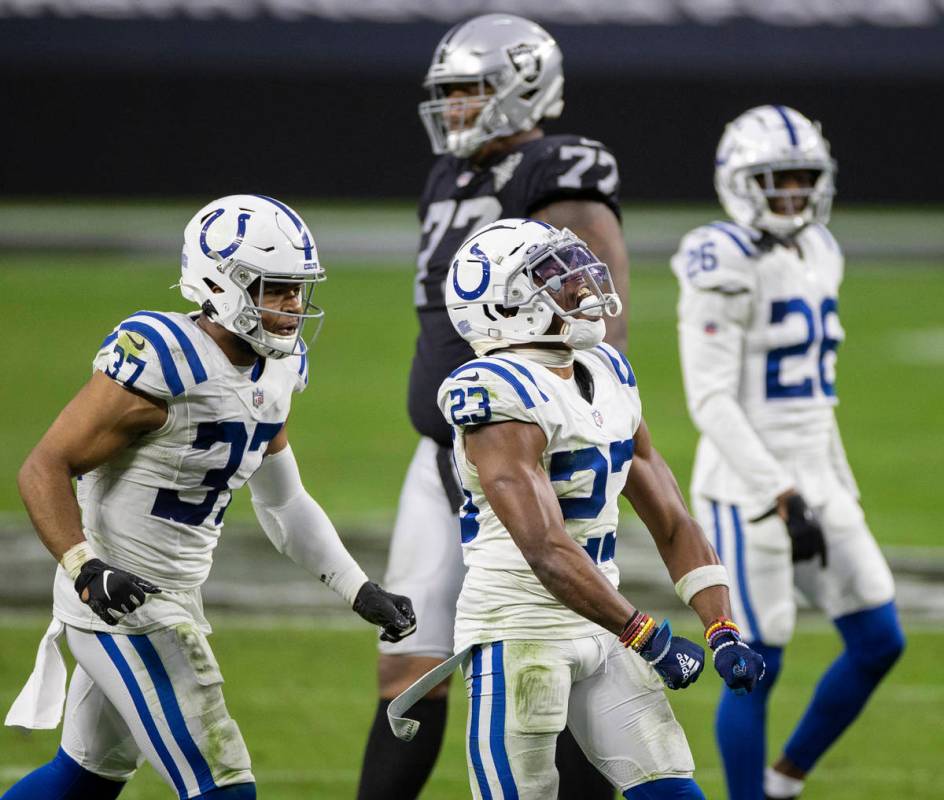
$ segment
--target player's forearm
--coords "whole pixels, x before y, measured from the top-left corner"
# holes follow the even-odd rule
[[[25,461],[18,474],[18,486],[20,494],[39,538],[57,561],[61,560],[64,553],[75,545],[85,541],[81,520],[81,512],[72,487],[70,468],[66,462],[38,446]]]
[[[693,596],[689,605],[699,617],[702,623],[706,627],[714,621],[721,617],[730,619],[732,615],[730,607],[729,592],[726,586],[717,585],[708,587],[700,591]]]
[[[698,525],[691,517],[685,515],[673,523],[669,529],[653,536],[662,559],[674,584],[687,574],[700,567],[720,564],[717,555]]]
[[[722,393],[716,393],[702,400],[692,411],[693,420],[697,428],[715,444],[731,468],[756,495],[769,498],[771,505],[776,497],[794,486],[794,480],[770,452],[748,420],[743,410],[734,398]]]
[[[561,536],[567,539],[547,546],[541,554],[535,554],[528,561],[535,575],[545,588],[564,605],[583,617],[596,623],[619,636],[635,608],[609,582],[580,547],[562,532]]]

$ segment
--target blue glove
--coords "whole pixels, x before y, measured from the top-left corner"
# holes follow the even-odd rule
[[[715,668],[728,687],[737,695],[744,695],[752,691],[765,674],[765,663],[763,657],[739,639],[739,635],[731,630],[712,640],[713,661]]]
[[[669,620],[665,620],[640,651],[641,656],[652,665],[667,687],[672,690],[685,688],[696,681],[704,668],[704,651],[700,646],[684,638],[672,635]]]

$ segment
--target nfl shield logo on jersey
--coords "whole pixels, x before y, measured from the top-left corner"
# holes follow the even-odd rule
[[[255,408],[259,408],[263,405],[264,401],[264,393],[262,389],[258,388],[253,390],[252,397],[252,403]]]
[[[598,410],[594,409],[592,412],[592,415],[598,427],[602,428],[604,420],[602,414]]]

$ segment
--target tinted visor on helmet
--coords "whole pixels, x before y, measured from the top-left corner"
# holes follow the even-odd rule
[[[550,244],[529,255],[523,268],[534,289],[527,302],[539,294],[543,294],[556,313],[565,317],[581,313],[591,317],[601,316],[604,312],[614,315],[620,312],[615,307],[615,294],[608,268],[581,242],[570,239],[557,246]]]

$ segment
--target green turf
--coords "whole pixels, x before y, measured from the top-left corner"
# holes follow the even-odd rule
[[[939,545],[935,476],[942,450],[939,403],[944,384],[941,308],[944,273],[933,264],[905,266],[891,263],[849,268],[841,299],[841,314],[848,338],[839,359],[840,423],[871,524],[882,544]],[[415,441],[405,413],[406,382],[416,325],[411,307],[412,267],[406,263],[399,269],[384,264],[336,267],[317,295],[327,310],[326,324],[313,352],[311,389],[296,400],[288,431],[310,489],[341,522],[391,518],[403,473]],[[119,319],[141,308],[184,310],[188,307],[168,285],[175,279],[176,267],[116,256],[7,256],[0,274],[0,310],[9,338],[3,361],[0,428],[0,511],[21,512],[15,486],[16,468],[57,412],[87,376],[90,359],[101,339]],[[667,269],[656,263],[638,262],[632,280],[630,355],[639,380],[645,414],[657,444],[686,487],[695,439],[682,396],[675,335],[675,284]],[[237,497],[229,518],[247,517],[250,512],[245,497]]]
[[[352,798],[364,741],[374,708],[372,635],[366,631],[252,630],[224,627],[211,639],[227,681],[225,689],[230,710],[239,723],[252,755],[261,797],[276,800]],[[936,763],[944,743],[940,719],[944,711],[944,691],[939,680],[940,633],[913,629],[905,656],[856,724],[820,764],[803,800],[860,800],[864,798],[905,798],[923,800],[940,797]],[[798,718],[817,676],[838,650],[837,641],[829,631],[800,633],[793,642],[773,700],[769,750],[776,752]],[[720,681],[709,671],[694,688],[670,695],[674,707],[685,728],[697,763],[697,777],[710,799],[723,796],[722,779],[713,743],[712,718]],[[453,686],[452,712],[441,759],[424,800],[468,798],[463,743],[466,702],[460,684]],[[26,769],[40,765],[55,753],[59,732],[34,733],[29,738],[7,728],[0,730],[0,792]],[[3,645],[0,667],[0,706],[5,709],[31,666],[35,646],[44,628],[41,622],[31,629],[0,627]],[[147,765],[122,795],[123,800],[156,800],[173,796]]]

